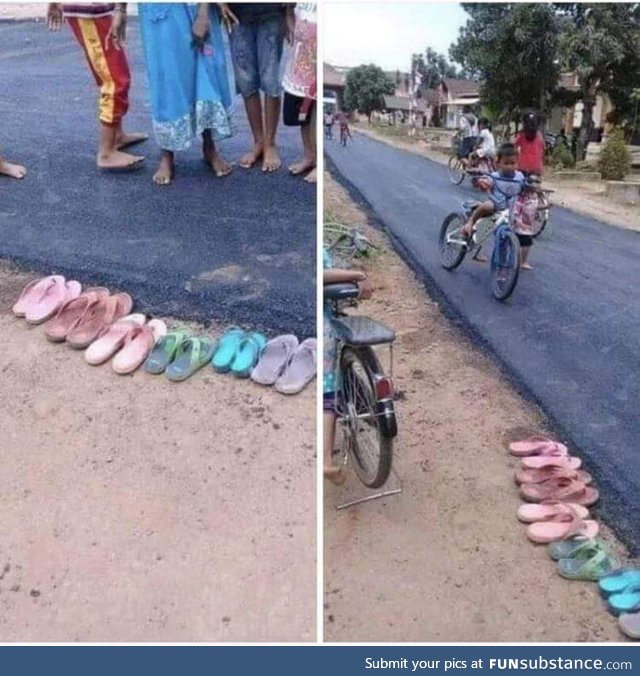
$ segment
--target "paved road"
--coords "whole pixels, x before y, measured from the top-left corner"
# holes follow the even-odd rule
[[[438,228],[445,215],[474,193],[468,186],[452,187],[441,165],[359,135],[346,150],[334,142],[325,144],[332,165],[367,202],[394,237],[402,253],[477,341],[492,350],[519,388],[540,403],[562,435],[576,444],[601,489],[600,514],[636,554],[640,554],[640,428],[638,411],[640,398],[640,237],[636,234],[558,208],[553,211],[554,231],[535,244],[531,259],[536,271],[523,275],[510,302],[502,304],[491,298],[487,267],[467,262],[453,274],[440,267],[437,244]]]
[[[150,181],[158,150],[152,140],[140,149],[148,157],[147,166],[135,175],[100,175],[94,166],[96,89],[79,48],[68,29],[50,35],[42,22],[0,22],[0,146],[5,154],[28,165],[29,175],[22,183],[0,180],[0,256],[40,271],[59,271],[94,283],[101,282],[130,291],[146,311],[202,321],[213,319],[271,330],[315,334],[315,187],[289,176],[286,171],[270,176],[238,169],[227,179],[217,180],[206,170],[196,147],[178,157],[178,173],[174,187],[155,188]],[[134,80],[127,128],[151,132],[150,119],[138,27],[134,20],[129,30],[129,53]],[[236,100],[237,135],[221,144],[226,157],[236,160],[248,146],[250,138],[241,100]],[[298,129],[281,129],[280,141],[286,163],[300,153]]]

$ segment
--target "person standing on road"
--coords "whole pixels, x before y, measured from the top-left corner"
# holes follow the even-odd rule
[[[92,73],[100,90],[98,116],[100,123],[100,133],[97,166],[105,170],[122,170],[138,168],[145,158],[128,153],[123,150],[148,139],[147,135],[139,133],[128,134],[123,131],[123,120],[129,108],[130,73],[124,46],[126,31],[126,4],[104,3],[71,4],[49,3],[47,14],[47,23],[50,31],[59,31],[65,19],[83,50]]]
[[[543,172],[545,145],[545,141],[542,133],[538,130],[539,124],[537,115],[533,112],[528,112],[523,114],[522,119],[522,129],[516,136],[514,144],[518,150],[518,170],[527,175],[534,174],[541,176]]]
[[[325,134],[328,139],[332,141],[333,135],[333,127],[335,122],[335,118],[333,110],[327,110],[324,115],[324,120]]]
[[[280,68],[285,36],[288,42],[292,41],[292,22],[286,20],[287,13],[293,11],[293,5],[282,3],[224,3],[220,5],[224,22],[230,34],[230,47],[238,92],[243,98],[255,145],[238,161],[241,167],[249,169],[262,159],[262,172],[275,172],[282,166],[276,143],[276,135],[281,108],[282,86]]]
[[[216,141],[232,136],[231,115],[232,101],[226,61],[220,12],[216,6],[208,3],[139,3],[141,34],[151,98],[154,134],[161,151],[159,166],[152,180],[157,185],[168,185],[173,181],[175,153],[189,148],[194,138],[201,137],[204,160],[218,178],[231,173],[231,167],[217,150]]]
[[[310,183],[316,183],[316,99],[317,85],[316,81],[317,23],[317,5],[313,3],[297,3],[294,12],[287,14],[287,21],[291,22],[289,30],[293,35],[292,48],[283,79],[284,96],[283,111],[283,121],[286,126],[300,126],[304,154],[302,159],[288,168],[292,175],[307,174],[304,180]]]

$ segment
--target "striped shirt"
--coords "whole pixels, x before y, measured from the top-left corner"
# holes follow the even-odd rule
[[[115,3],[87,3],[85,4],[63,4],[62,8],[64,16],[68,17],[87,18],[97,18],[111,15],[114,12],[116,5]]]

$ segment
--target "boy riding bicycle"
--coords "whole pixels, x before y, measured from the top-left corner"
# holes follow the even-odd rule
[[[471,166],[479,167],[484,164],[487,171],[492,171],[495,167],[496,148],[495,139],[492,133],[490,121],[486,118],[481,118],[478,123],[479,129],[479,134],[477,143],[469,158]]]

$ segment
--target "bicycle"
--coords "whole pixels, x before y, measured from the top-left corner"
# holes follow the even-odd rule
[[[510,297],[515,289],[519,277],[520,249],[519,240],[511,225],[513,200],[518,195],[505,195],[508,199],[506,208],[476,222],[473,234],[469,239],[460,232],[480,202],[466,200],[463,204],[463,215],[453,211],[443,221],[439,235],[439,240],[441,263],[445,269],[453,271],[462,263],[468,252],[476,259],[488,238],[493,234],[495,241],[491,261],[491,288],[493,296],[498,300],[504,301]],[[510,182],[508,178],[501,181]]]
[[[538,215],[535,222],[533,231],[531,235],[534,239],[541,235],[549,223],[551,203],[550,204],[549,195],[554,192],[553,190],[540,188],[538,191]]]
[[[360,293],[359,288],[355,283],[325,285],[324,290],[324,299],[331,304],[331,328],[336,340],[336,382],[340,384],[335,403],[336,423],[342,431],[342,462],[345,467],[351,462],[360,481],[369,488],[378,488],[385,484],[391,472],[393,457],[393,440],[397,434],[397,424],[394,405],[394,392],[392,380],[394,331],[369,317],[344,314],[343,308],[346,304],[353,303]],[[388,344],[390,356],[389,376],[385,374],[373,347]]]
[[[479,158],[471,159],[470,157],[466,158],[467,162],[466,167],[462,157],[456,152],[449,158],[447,167],[449,179],[454,185],[460,185],[467,175],[471,177],[472,183],[476,188],[475,182],[477,177],[488,173],[495,170],[495,164],[491,158]]]
[[[379,247],[368,239],[357,227],[350,227],[338,222],[328,221],[324,225],[324,237],[328,251],[334,254],[335,258],[348,265],[354,259],[368,256],[373,252],[378,251]]]

